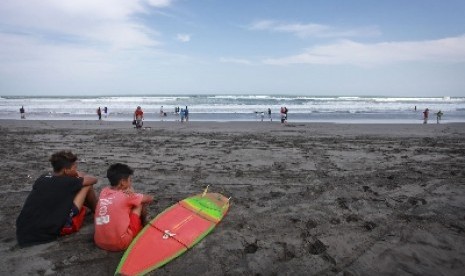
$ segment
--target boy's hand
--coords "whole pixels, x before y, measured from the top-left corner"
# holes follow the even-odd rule
[[[145,194],[143,196],[142,203],[148,203],[152,202],[154,198],[153,197],[153,196]]]
[[[83,186],[90,186],[96,184],[98,182],[97,178],[94,177],[83,172],[79,171],[77,171],[77,177],[78,177],[83,179]]]

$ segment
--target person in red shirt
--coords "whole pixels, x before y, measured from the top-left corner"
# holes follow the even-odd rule
[[[143,124],[144,114],[140,106],[138,106],[134,113],[134,120],[136,124],[136,128],[141,128]]]
[[[134,192],[132,185],[132,175],[134,170],[125,164],[117,163],[110,166],[107,172],[107,177],[110,182],[110,187],[103,188],[100,194],[96,209],[94,218],[95,228],[94,240],[97,246],[105,250],[112,251],[123,251],[128,247],[134,238],[140,231],[145,223],[145,219],[146,213],[145,206],[154,200],[152,196]]]
[[[429,110],[427,107],[423,113],[423,124],[427,124],[428,119],[429,115]]]

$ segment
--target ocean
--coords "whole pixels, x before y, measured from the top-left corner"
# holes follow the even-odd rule
[[[76,97],[13,97],[4,96],[0,97],[0,119],[20,119],[19,108],[24,105],[27,120],[97,120],[96,109],[107,107],[109,112],[106,119],[104,115],[103,120],[118,121],[131,121],[135,107],[142,106],[146,121],[174,121],[179,120],[179,115],[175,114],[175,107],[189,108],[189,121],[261,121],[261,112],[265,113],[264,120],[269,121],[267,112],[270,107],[273,121],[280,121],[280,109],[283,105],[288,108],[288,122],[295,122],[370,123],[421,123],[424,109],[428,108],[430,112],[430,119],[435,122],[435,113],[441,110],[444,114],[442,118],[442,123],[465,122],[465,97],[368,97],[314,96],[262,95],[162,95],[158,96],[100,96],[92,97],[88,96]],[[166,116],[160,116],[160,110],[162,106]]]

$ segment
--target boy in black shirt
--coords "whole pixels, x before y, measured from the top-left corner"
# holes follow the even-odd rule
[[[78,231],[80,228],[84,219],[85,211],[84,205],[94,212],[97,200],[93,186],[98,180],[94,177],[81,172],[77,171],[77,156],[69,151],[61,151],[52,155],[50,159],[54,172],[43,175],[36,180],[31,191],[26,200],[22,210],[16,222],[16,233],[19,246],[25,246],[49,242],[55,240],[58,236],[70,234]]]

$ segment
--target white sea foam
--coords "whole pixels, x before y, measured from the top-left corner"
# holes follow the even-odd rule
[[[256,120],[255,113],[260,112],[267,112],[268,108],[272,109],[272,114],[279,119],[279,111],[281,106],[286,106],[289,110],[289,118],[297,121],[328,120],[375,120],[382,118],[413,120],[420,120],[424,109],[429,108],[432,113],[442,110],[445,120],[465,121],[465,98],[443,97],[430,97],[426,98],[410,97],[363,97],[333,96],[329,97],[319,96],[256,95],[202,95],[198,96],[180,95],[165,95],[161,96],[138,96],[66,97],[0,97],[0,119],[18,118],[20,106],[25,106],[28,118],[49,119],[95,119],[97,107],[108,107],[112,120],[125,120],[131,117],[136,107],[141,105],[148,118],[159,119],[158,115],[161,105],[170,118],[175,119],[171,115],[176,107],[183,108],[187,105],[191,115],[191,119],[232,121],[237,120]]]

